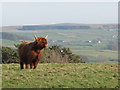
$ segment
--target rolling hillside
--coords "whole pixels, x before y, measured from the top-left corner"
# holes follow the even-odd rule
[[[44,25],[23,25],[22,28],[18,28],[18,30],[57,30],[55,29],[59,30],[63,30],[66,29],[67,30],[82,29],[117,29],[117,25],[115,24],[82,24],[68,23],[60,23],[62,24],[58,24]]]
[[[13,26],[3,27],[3,37],[1,32],[0,35],[2,36],[0,41],[2,42],[2,45],[10,47],[14,47],[14,44],[19,44],[22,42],[19,40],[32,41],[30,42],[34,41],[33,33],[34,34],[35,34],[39,37],[43,37],[48,34],[50,36],[48,37],[49,47],[50,47],[54,45],[60,45],[63,47],[69,47],[72,51],[73,53],[78,55],[82,57],[83,57],[84,61],[89,62],[117,62],[118,60],[118,50],[117,52],[118,46],[118,39],[117,41],[118,35],[118,31],[116,28],[117,25],[114,24],[106,25],[103,24],[99,25],[92,24],[94,25],[80,24],[71,24],[69,23],[65,24],[61,23],[63,24],[56,24],[52,26],[58,25],[56,26],[72,26],[72,25],[76,26],[85,25],[91,27],[90,29],[57,29],[35,30],[17,30],[24,27],[22,26]],[[105,28],[100,28],[100,27],[104,27]],[[101,58],[102,57],[104,58]]]
[[[14,41],[23,40],[31,40],[33,39],[26,37],[28,36],[22,36],[9,33],[5,32],[4,32],[0,33],[0,37],[1,35],[2,34],[2,39],[10,40]]]

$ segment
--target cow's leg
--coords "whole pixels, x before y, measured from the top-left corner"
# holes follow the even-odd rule
[[[25,68],[28,69],[28,64],[25,64]]]
[[[20,68],[23,69],[24,69],[24,65],[23,62],[20,62]]]
[[[32,62],[30,65],[30,69],[32,69],[32,64],[33,66]]]
[[[36,65],[37,64],[33,63],[33,67],[34,65],[33,69],[36,69]]]
[[[39,61],[33,63],[34,67],[33,69],[36,69],[38,62]]]

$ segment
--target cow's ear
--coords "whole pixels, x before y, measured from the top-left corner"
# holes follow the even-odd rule
[[[48,37],[48,35],[46,35],[45,39],[49,38]]]
[[[34,37],[36,41],[37,39],[36,35],[35,34]]]

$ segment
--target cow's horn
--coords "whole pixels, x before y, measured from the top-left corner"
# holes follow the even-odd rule
[[[49,38],[48,37],[48,35],[46,35],[45,39]]]
[[[36,35],[34,35],[35,41],[37,39]]]

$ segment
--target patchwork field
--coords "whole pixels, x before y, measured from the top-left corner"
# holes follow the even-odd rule
[[[116,30],[112,31],[99,29],[89,29],[85,30],[85,29],[83,30],[41,30],[34,32],[36,31],[26,32],[28,31],[16,32],[8,32],[7,31],[8,35],[13,36],[13,38],[11,38],[15,40],[8,40],[12,37],[7,38],[9,39],[4,39],[4,37],[1,41],[4,46],[14,47],[14,44],[20,44],[21,42],[21,38],[19,37],[23,37],[25,40],[26,41],[33,41],[34,39],[33,34],[35,34],[39,37],[43,37],[47,35],[47,34],[49,35],[48,39],[49,43],[49,46],[58,45],[62,46],[63,47],[69,47],[75,55],[76,54],[85,57],[90,62],[114,62],[118,61],[118,53],[117,49],[118,45],[117,37],[118,31]],[[98,43],[99,39],[101,42],[102,43]],[[90,43],[88,43],[88,41],[93,41]],[[101,56],[103,57],[102,59],[100,58]],[[29,39],[31,40],[26,40]]]
[[[2,79],[2,87],[5,88],[118,88],[118,81],[119,77],[118,72],[118,63],[95,63],[91,64],[81,63],[76,63],[78,64],[72,63],[74,64],[39,64],[36,70],[27,69],[21,70],[19,69],[19,65],[17,64],[3,64],[2,68],[3,72]]]

